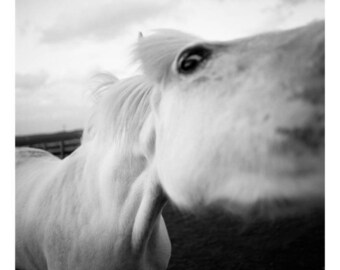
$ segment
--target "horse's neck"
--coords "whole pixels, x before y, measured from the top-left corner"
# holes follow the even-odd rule
[[[98,218],[106,219],[106,223],[111,222],[117,224],[117,219],[119,222],[118,228],[123,228],[127,230],[131,229],[133,245],[137,248],[142,248],[146,242],[152,231],[153,226],[158,220],[166,200],[158,181],[151,168],[147,166],[145,158],[136,156],[117,149],[108,147],[103,153],[90,146],[88,149],[79,149],[79,158],[75,154],[74,158],[81,160],[82,166],[80,180],[85,197],[90,202],[96,202],[99,211]],[[111,216],[112,220],[108,220]]]
[[[104,148],[96,147],[90,144],[89,145],[81,146],[78,157],[74,157],[82,163],[81,175],[79,175],[82,186],[87,197],[95,200],[99,200],[100,205],[106,213],[113,207],[121,206],[128,198],[131,191],[135,191],[136,187],[142,187],[148,179],[142,180],[140,176],[144,173],[146,165],[143,159],[136,157],[125,151],[121,151],[115,146],[108,146]]]

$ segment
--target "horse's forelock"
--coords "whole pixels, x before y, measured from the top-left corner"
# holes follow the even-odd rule
[[[158,30],[153,34],[139,39],[134,48],[134,56],[135,60],[140,62],[143,73],[154,82],[159,82],[167,77],[169,73],[172,63],[175,59],[176,55],[186,46],[192,43],[201,40],[196,37],[179,31],[173,30]]]

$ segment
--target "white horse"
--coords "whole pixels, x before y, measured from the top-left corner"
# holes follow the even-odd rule
[[[305,27],[283,32],[272,33],[231,42],[210,42],[175,31],[160,31],[150,36],[139,39],[135,51],[136,57],[141,64],[143,75],[118,81],[107,76],[97,95],[95,109],[84,133],[81,146],[70,156],[61,160],[41,150],[19,149],[17,154],[16,211],[16,267],[22,269],[166,269],[170,257],[171,245],[161,212],[168,198],[181,208],[198,211],[215,207],[238,213],[264,204],[263,214],[271,214],[272,209],[285,211],[285,204],[274,204],[285,200],[298,209],[302,205],[305,210],[324,201],[324,23],[315,23]]]

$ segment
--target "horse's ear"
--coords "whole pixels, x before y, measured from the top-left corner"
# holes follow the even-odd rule
[[[171,68],[172,64],[176,57],[179,52],[185,47],[190,44],[197,41],[201,41],[201,39],[179,31],[171,30],[159,30],[154,34],[145,37],[139,38],[135,46],[134,51],[134,55],[135,59],[141,63],[141,67],[143,72],[148,78],[157,83],[167,78],[170,73]]]
[[[93,75],[90,80],[90,93],[91,97],[94,102],[98,102],[103,95],[103,94],[107,92],[110,87],[118,81],[118,78],[112,74],[108,73],[99,73],[94,75]]]
[[[138,36],[138,40],[139,40],[143,38],[143,33],[141,32],[139,32]]]

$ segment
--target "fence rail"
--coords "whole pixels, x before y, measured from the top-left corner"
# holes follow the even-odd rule
[[[69,132],[62,132],[50,134],[46,134],[26,136],[17,136],[15,139],[15,147],[22,147],[24,146],[37,148],[45,150],[61,158],[65,157],[72,153],[80,144],[80,139],[82,134],[82,130],[77,130]]]

